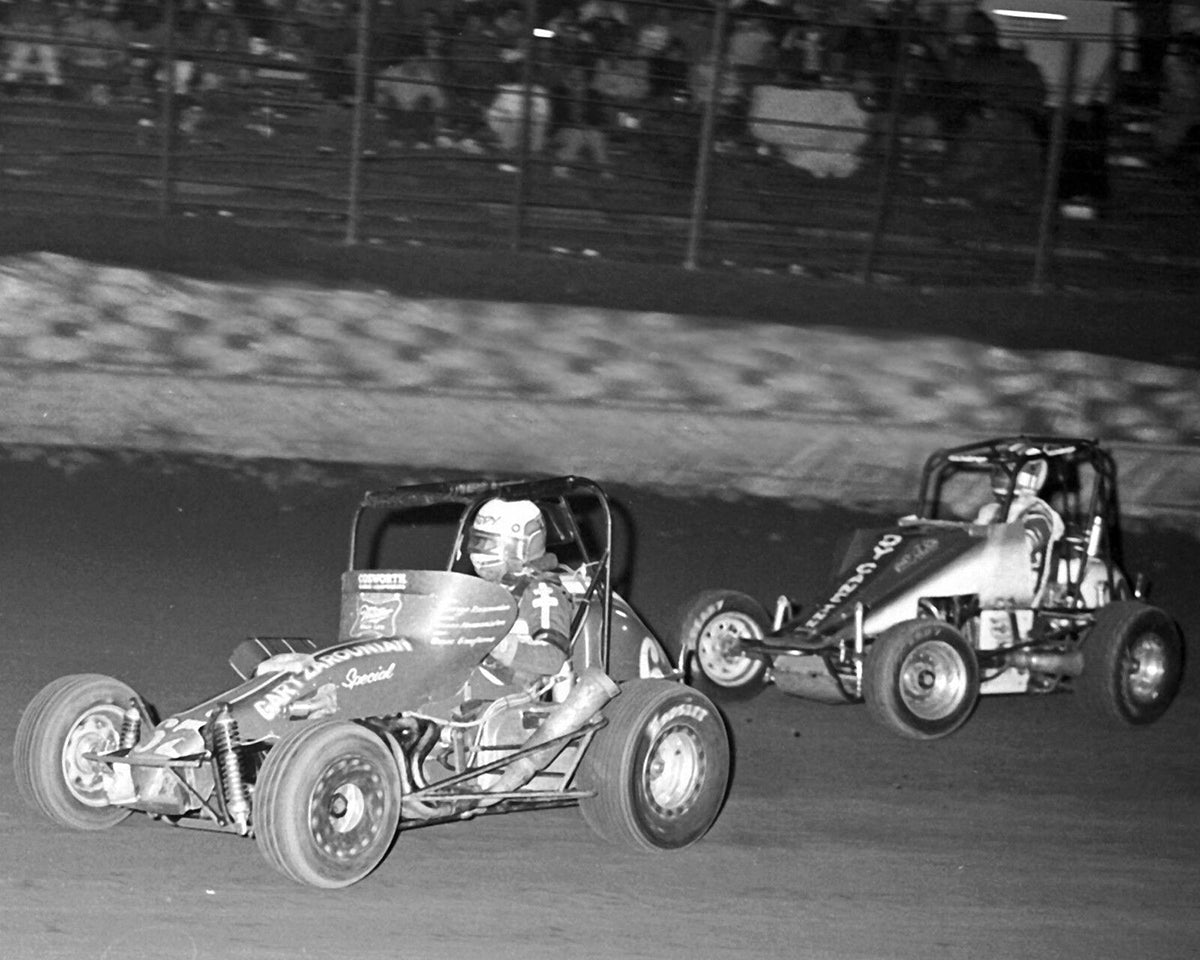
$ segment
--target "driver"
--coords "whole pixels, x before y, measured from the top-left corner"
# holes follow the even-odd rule
[[[974,522],[982,524],[1021,521],[1029,547],[1032,565],[1036,576],[1040,581],[1048,549],[1064,532],[1064,524],[1060,516],[1040,495],[1049,475],[1049,464],[1045,459],[1029,460],[1019,468],[1013,481],[1013,495],[1006,516],[999,517],[1000,509],[1008,492],[1009,480],[1008,474],[1002,467],[995,467],[991,484],[996,499],[980,508]]]
[[[569,637],[573,616],[573,600],[556,573],[557,558],[546,550],[546,528],[540,509],[532,501],[492,499],[479,508],[468,534],[466,551],[479,577],[505,586],[518,602],[518,617],[508,635],[491,650],[483,668],[499,686],[514,683],[525,688],[559,672],[569,654]]]

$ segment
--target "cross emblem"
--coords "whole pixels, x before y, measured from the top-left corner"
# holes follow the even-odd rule
[[[559,605],[559,601],[554,595],[549,585],[543,582],[538,584],[534,590],[534,598],[530,605],[541,612],[540,623],[542,629],[547,630],[551,628],[551,610]]]

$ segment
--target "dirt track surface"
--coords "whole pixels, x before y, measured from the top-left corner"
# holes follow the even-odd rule
[[[903,742],[876,726],[863,708],[811,705],[768,690],[752,701],[725,703],[737,764],[727,806],[706,840],[674,855],[643,857],[599,843],[574,809],[493,818],[405,833],[379,871],[357,886],[331,894],[298,886],[271,871],[251,841],[173,830],[136,818],[109,832],[82,835],[55,828],[21,807],[9,777],[0,778],[0,952],[6,960],[207,960],[318,957],[336,960],[488,958],[809,958],[813,960],[1193,958],[1200,940],[1200,744],[1200,693],[1187,681],[1181,698],[1161,722],[1143,730],[1103,730],[1084,718],[1070,696],[986,699],[963,731],[933,745]],[[38,687],[60,674],[95,671],[122,677],[168,712],[229,685],[225,656],[250,632],[331,635],[350,511],[361,488],[381,479],[353,467],[316,474],[249,463],[235,470],[174,460],[64,459],[65,470],[38,458],[0,460],[9,509],[0,513],[0,576],[7,589],[0,613],[7,665],[0,675],[0,761],[7,770],[19,712]],[[835,539],[864,518],[836,510],[801,514],[770,502],[686,502],[615,489],[631,537],[623,569],[631,601],[664,634],[679,603],[697,589],[729,585],[768,599],[784,589],[801,598],[815,593]],[[1141,531],[1128,543],[1131,565],[1156,579],[1155,597],[1194,639],[1200,629],[1200,605],[1190,576],[1200,561],[1200,544],[1165,531]]]

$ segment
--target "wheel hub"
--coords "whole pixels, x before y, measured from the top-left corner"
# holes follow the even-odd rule
[[[648,755],[644,775],[644,787],[647,798],[660,816],[671,817],[680,815],[690,808],[704,781],[706,766],[706,759],[703,748],[695,732],[687,727],[680,725],[660,733]]]
[[[1129,696],[1139,703],[1151,703],[1160,696],[1166,678],[1168,666],[1168,658],[1166,649],[1160,638],[1153,634],[1145,634],[1137,639],[1130,647],[1127,662],[1127,680]]]
[[[103,787],[103,776],[106,769],[105,765],[86,759],[84,755],[88,753],[108,753],[118,748],[122,712],[113,705],[104,705],[82,716],[71,729],[63,745],[62,766],[64,780],[73,796],[82,804],[92,807],[108,807],[108,799]]]
[[[326,855],[338,859],[353,858],[369,846],[380,828],[383,818],[385,799],[382,779],[372,765],[361,757],[342,758],[330,766],[314,786],[311,799],[309,823],[313,838]]]
[[[925,720],[943,719],[962,701],[967,685],[967,675],[964,665],[951,646],[944,642],[932,640],[914,647],[904,662],[900,673],[899,692],[905,706],[915,715]]]
[[[697,654],[701,661],[705,673],[715,681],[737,681],[755,666],[750,657],[734,651],[735,645],[743,638],[755,637],[757,632],[751,619],[734,613],[724,613],[708,624],[699,637],[697,645]]]

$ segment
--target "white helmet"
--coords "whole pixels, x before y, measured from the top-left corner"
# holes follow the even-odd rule
[[[544,556],[546,546],[546,528],[540,509],[533,502],[525,500],[509,501],[494,499],[484,503],[475,516],[467,539],[467,552],[477,573],[485,579],[498,580],[511,569],[515,570]]]
[[[1039,493],[1048,479],[1049,465],[1045,459],[1031,459],[1020,466],[1011,480],[1014,496],[1035,495]],[[1006,468],[998,465],[993,469],[992,486],[995,496],[1000,500],[1008,494],[1010,474]]]
[[[1018,495],[1035,495],[1039,493],[1045,484],[1048,477],[1049,465],[1046,460],[1039,459],[1029,461],[1022,465],[1017,472],[1014,481],[1014,493]]]

